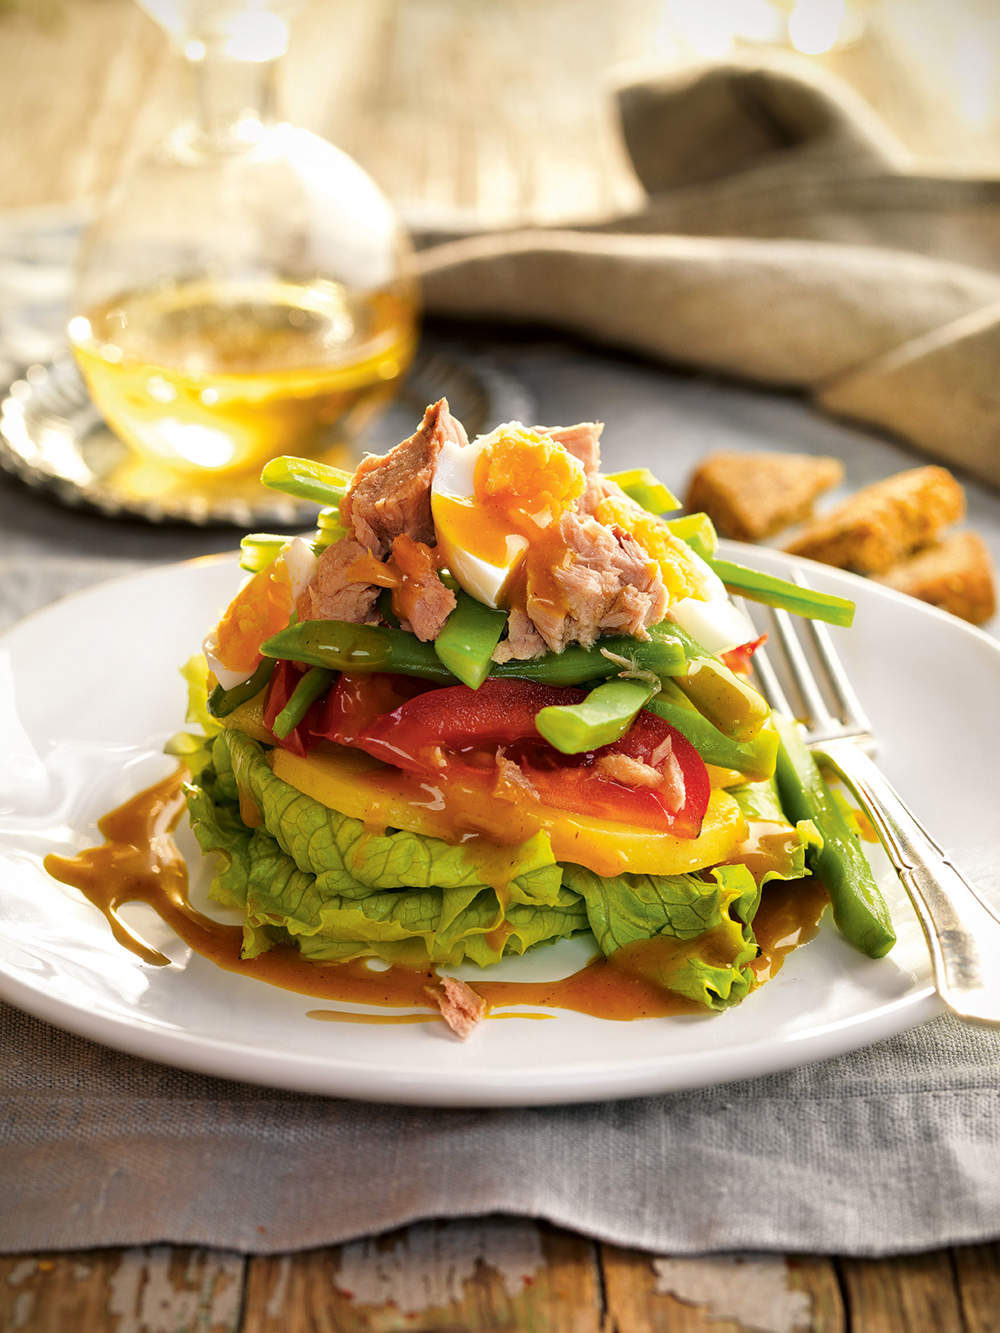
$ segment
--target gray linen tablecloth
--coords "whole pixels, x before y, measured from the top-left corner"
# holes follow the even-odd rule
[[[0,1005],[0,1251],[172,1241],[264,1252],[311,1246],[382,1230],[416,1218],[505,1212],[544,1218],[617,1243],[677,1253],[746,1248],[878,1255],[1000,1236],[1000,1034],[943,1018],[854,1055],[746,1083],[622,1102],[548,1109],[436,1111],[328,1100],[214,1080],[120,1055]],[[428,306],[438,313],[539,320],[615,346],[808,393],[822,406],[888,427],[896,437],[995,484],[999,475],[997,347],[997,185],[908,175],[899,149],[851,97],[782,66],[753,71],[730,66],[624,91],[620,102],[625,140],[651,199],[640,215],[594,227],[422,242]],[[681,377],[648,365],[562,347],[494,344],[492,351],[534,397],[537,421],[607,420],[608,467],[650,464],[678,489],[707,448],[774,448],[842,456],[849,490],[918,461],[901,442],[860,433],[783,396]],[[232,532],[156,528],[64,510],[0,476],[0,628],[65,592],[118,572],[234,546]],[[22,224],[0,245],[0,371],[47,355],[64,292],[68,229],[42,230],[37,245]],[[1000,560],[1000,497],[968,477],[969,519]]]
[[[0,1154],[0,1251],[171,1241],[261,1253],[311,1247],[385,1230],[419,1218],[507,1213],[541,1218],[618,1244],[677,1254],[744,1249],[862,1254],[893,1253],[1000,1235],[998,1035],[943,1018],[867,1051],[789,1073],[701,1091],[581,1106],[506,1110],[433,1110],[327,1100],[220,1081],[147,1063],[64,1034],[14,1010],[2,1010]]]

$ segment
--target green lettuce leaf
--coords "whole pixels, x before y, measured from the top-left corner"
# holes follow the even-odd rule
[[[204,850],[220,852],[221,866],[212,885],[213,898],[245,912],[244,956],[253,956],[279,940],[293,940],[305,955],[319,960],[377,956],[392,961],[493,964],[503,957],[587,929],[586,909],[577,894],[562,887],[562,870],[553,860],[547,837],[535,837],[511,852],[512,863],[520,872],[506,888],[484,884],[474,857],[461,847],[402,831],[373,836],[362,824],[327,808],[273,776],[260,746],[240,733],[225,731],[213,741],[213,761],[188,788],[188,804],[196,837]],[[263,825],[250,831],[242,822],[237,802],[241,788],[263,813]]]
[[[443,840],[401,830],[374,835],[360,821],[331,810],[274,775],[259,744],[236,730],[226,730],[218,740],[227,747],[231,769],[238,786],[251,794],[262,814],[266,829],[300,868],[315,875],[322,892],[361,899],[375,890],[400,888],[477,889],[488,883],[489,877],[467,844],[450,844]],[[541,906],[556,904],[563,874],[553,855],[548,835],[541,831],[510,852],[508,872],[511,880],[498,891],[510,902]]]
[[[760,821],[783,826],[784,834],[779,828],[768,836],[768,867],[764,870],[758,869],[751,857],[750,864],[759,885],[763,886],[772,880],[785,880],[801,878],[809,875],[816,856],[823,846],[823,837],[812,820],[799,820],[793,826],[783,810],[775,779],[765,780],[729,789],[748,821]]]
[[[601,951],[625,969],[714,1010],[740,1001],[755,984],[750,965],[758,952],[752,928],[762,885],[772,878],[796,878],[808,873],[807,857],[820,840],[810,822],[792,826],[783,814],[773,783],[747,784],[734,792],[748,818],[783,825],[788,833],[757,882],[750,866],[734,863],[700,874],[657,876],[626,874],[607,880],[578,865],[555,863],[547,835],[539,834],[510,851],[511,883],[492,884],[489,863],[480,863],[466,846],[399,830],[372,834],[361,822],[331,810],[275,776],[259,743],[232,729],[219,732],[210,743],[210,759],[187,790],[193,828],[203,849],[221,854],[212,892],[216,900],[240,909],[244,917],[244,956],[252,957],[277,943],[291,943],[312,960],[331,961],[376,956],[389,962],[492,965],[507,957],[590,928]],[[260,811],[260,826],[249,829],[241,816],[243,812]]]
[[[204,655],[200,653],[191,657],[180,670],[187,686],[188,696],[185,720],[198,730],[191,732],[178,732],[168,739],[164,747],[165,753],[178,757],[187,767],[193,776],[198,776],[211,759],[210,742],[221,730],[221,724],[209,713],[207,705],[208,687],[208,667]]]
[[[721,1009],[744,998],[754,984],[749,965],[758,952],[751,925],[760,899],[760,889],[746,867],[738,865],[716,867],[708,880],[696,875],[658,876],[626,874],[607,880],[582,867],[565,865],[565,883],[584,897],[591,928],[602,952],[633,971],[665,989],[693,999],[712,1009]],[[649,941],[658,942],[655,947],[637,948]]]

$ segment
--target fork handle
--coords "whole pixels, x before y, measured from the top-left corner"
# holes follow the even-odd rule
[[[853,740],[834,740],[815,747],[814,752],[844,780],[870,818],[913,903],[928,942],[937,988],[948,1008],[963,1017],[1000,1024],[1000,921],[908,808],[876,764]]]

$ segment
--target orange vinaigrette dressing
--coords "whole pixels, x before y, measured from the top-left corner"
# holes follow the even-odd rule
[[[170,960],[143,942],[121,917],[121,908],[134,901],[149,905],[189,948],[224,969],[322,1000],[391,1009],[427,1009],[428,1013],[361,1014],[336,1010],[310,1010],[308,1016],[319,1020],[363,1023],[432,1021],[438,1012],[427,996],[438,976],[430,962],[413,966],[398,964],[376,970],[364,959],[327,963],[307,959],[293,946],[280,944],[254,959],[241,958],[242,927],[214,921],[189,902],[187,868],[171,834],[185,807],[183,787],[187,774],[183,767],[102,817],[98,826],[106,841],[69,858],[50,853],[43,865],[54,878],[79,890],[104,914],[117,941],[150,965],[167,966]],[[539,982],[476,980],[474,987],[492,1009],[519,1006],[564,1009],[615,1021],[706,1012],[698,1003],[667,992],[643,977],[667,962],[682,958],[695,944],[659,937],[621,948],[611,959],[598,957],[569,977]],[[789,951],[816,935],[828,898],[821,884],[809,879],[767,885],[753,926],[761,953],[751,967],[759,984],[776,975]],[[496,1013],[493,1018],[550,1016],[522,1011],[516,1015]],[[704,950],[704,936],[696,944]]]

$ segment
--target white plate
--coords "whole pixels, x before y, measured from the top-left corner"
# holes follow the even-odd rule
[[[97,817],[172,769],[161,751],[163,740],[182,725],[186,694],[177,670],[229,599],[237,582],[236,557],[217,557],[154,570],[99,586],[31,616],[0,640],[0,902],[0,995],[45,1020],[124,1051],[211,1074],[315,1093],[388,1101],[448,1105],[501,1105],[590,1100],[675,1090],[763,1074],[864,1046],[940,1013],[918,924],[894,876],[884,881],[900,939],[889,958],[871,962],[847,947],[828,923],[810,945],[793,953],[779,976],[732,1011],[702,1019],[657,1019],[618,1024],[560,1011],[552,1021],[487,1022],[467,1043],[456,1042],[441,1024],[375,1026],[316,1022],[305,1015],[325,1003],[228,973],[193,953],[156,921],[144,933],[173,960],[169,967],[151,967],[114,942],[103,916],[75,891],[47,877],[41,860],[50,850],[70,854],[99,841]],[[848,669],[881,737],[883,766],[913,806],[997,904],[995,759],[1000,750],[1000,644],[956,619],[849,575],[810,565],[814,584],[858,601],[854,630],[835,633]],[[518,976],[570,972],[580,955],[571,943],[520,961]],[[779,553],[733,547],[730,554],[776,572],[788,572],[791,562]],[[204,884],[205,866],[192,850],[192,883]]]

